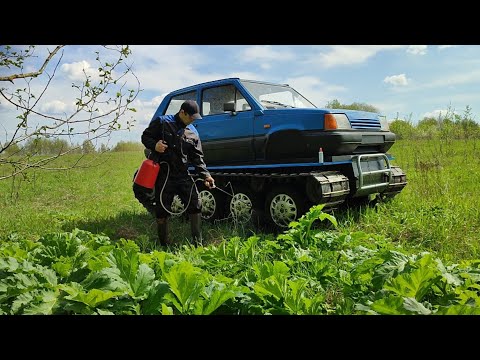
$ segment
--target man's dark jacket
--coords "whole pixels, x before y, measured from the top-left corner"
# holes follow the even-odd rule
[[[170,169],[169,176],[177,177],[188,176],[188,169],[189,163],[195,167],[196,172],[200,178],[204,179],[210,175],[206,167],[200,139],[196,128],[191,124],[187,126],[180,120],[178,113],[174,115],[166,115],[158,117],[152,120],[141,136],[141,141],[147,149],[152,150],[154,155],[153,159],[159,162],[164,161],[168,162]],[[162,138],[168,146],[165,152],[161,154],[155,151],[155,145]]]

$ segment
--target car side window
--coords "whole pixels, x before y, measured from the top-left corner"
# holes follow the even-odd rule
[[[224,103],[235,103],[235,111],[239,112],[244,111],[251,110],[250,106],[243,96],[234,85],[224,85],[216,87],[209,88],[204,90],[202,94],[202,115],[212,115],[224,113],[223,108]]]
[[[180,110],[182,103],[186,100],[196,100],[196,94],[195,90],[190,92],[174,96],[170,101],[170,102],[164,115],[172,115],[176,114]]]

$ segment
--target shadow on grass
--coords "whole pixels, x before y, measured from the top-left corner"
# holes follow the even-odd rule
[[[142,251],[165,250],[158,242],[157,229],[157,224],[155,218],[150,214],[146,212],[134,212],[124,211],[113,217],[96,219],[82,220],[78,220],[67,222],[62,226],[63,230],[69,232],[76,228],[88,231],[95,234],[102,234],[107,236],[113,241],[118,241],[121,239],[132,240],[138,245]],[[189,243],[187,238],[190,233],[190,224],[183,219],[171,218],[169,221],[169,235],[176,244],[181,245]]]
[[[123,211],[112,217],[83,220],[76,219],[63,224],[62,230],[69,232],[76,228],[88,231],[95,234],[102,234],[108,236],[113,242],[121,239],[132,240],[138,245],[142,251],[162,250],[166,249],[160,245],[158,241],[156,218],[145,211]],[[281,229],[266,222],[264,214],[258,213],[247,223],[237,223],[230,218],[210,222],[203,219],[202,224],[203,245],[217,244],[236,236],[246,239],[251,236],[256,235],[262,237],[274,238],[284,232],[286,228]],[[187,216],[169,217],[169,236],[174,245],[168,248],[172,249],[191,244],[191,232],[190,223]],[[363,212],[362,207],[341,207],[332,213],[340,223],[359,222]],[[333,229],[333,225],[328,221],[318,222],[313,227],[322,230]]]
[[[152,215],[146,212],[124,211],[113,217],[96,219],[70,221],[63,224],[62,229],[64,231],[69,232],[76,228],[88,231],[95,234],[102,234],[107,236],[113,241],[118,241],[121,239],[132,240],[140,247],[141,251],[146,252],[154,250],[173,250],[182,246],[191,244],[191,232],[190,223],[187,217],[183,216],[173,217],[169,218],[169,236],[174,245],[167,247],[160,246],[158,240],[156,220]],[[259,229],[251,224],[236,224],[230,220],[226,219],[220,221],[210,222],[203,220],[202,225],[203,245],[217,244],[234,236],[238,236],[245,238],[258,233]]]

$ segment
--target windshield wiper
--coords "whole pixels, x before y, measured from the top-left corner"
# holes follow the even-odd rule
[[[286,107],[294,108],[294,106],[289,105],[281,103],[281,102],[266,100],[261,100],[261,102],[263,102],[267,103],[281,106]]]

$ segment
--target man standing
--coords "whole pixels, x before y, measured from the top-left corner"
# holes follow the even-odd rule
[[[192,100],[186,100],[181,106],[180,110],[174,115],[168,115],[160,116],[152,120],[141,136],[141,140],[146,148],[156,152],[158,162],[165,162],[169,165],[161,164],[161,169],[155,185],[156,214],[158,234],[160,244],[165,246],[171,244],[168,232],[168,219],[173,198],[177,193],[186,207],[186,211],[189,215],[191,227],[191,232],[194,244],[198,245],[202,244],[201,223],[201,202],[197,189],[188,171],[188,165],[193,164],[196,172],[203,181],[206,187],[211,188],[215,186],[214,180],[208,171],[204,162],[201,142],[196,128],[191,124],[197,119],[201,119],[198,104]]]

